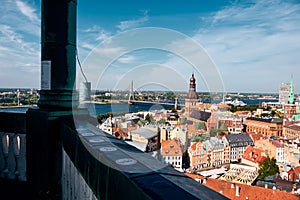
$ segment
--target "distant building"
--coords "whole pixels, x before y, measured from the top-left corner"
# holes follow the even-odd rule
[[[187,131],[180,128],[181,127],[177,127],[175,128],[169,132],[169,138],[167,139],[179,139],[182,145],[183,150],[181,151],[186,152],[188,144],[188,135]]]
[[[146,143],[147,144],[147,148],[146,151],[151,151],[155,150],[159,148],[158,134],[158,130],[155,128],[140,128],[135,130],[134,130],[129,133],[128,137],[134,142]]]
[[[188,150],[188,152],[190,160],[190,166],[194,169],[199,169],[207,167],[207,151],[205,150],[203,142],[194,142],[190,147]]]
[[[297,124],[293,124],[286,126],[283,127],[283,137],[286,139],[298,139],[296,138],[300,139],[300,123],[295,123]]]
[[[285,104],[288,103],[289,94],[290,90],[290,83],[282,83],[279,87],[279,101],[281,104]]]
[[[187,118],[189,118],[194,110],[198,110],[198,95],[196,91],[196,85],[194,75],[193,73],[192,76],[190,79],[190,85],[189,90],[187,96],[187,98],[185,100],[185,114]]]
[[[287,119],[292,119],[294,115],[298,114],[296,112],[296,105],[294,104],[285,104],[284,107],[284,118]]]
[[[172,165],[174,168],[181,169],[182,167],[182,156],[183,156],[181,144],[180,140],[176,139],[171,139],[173,140],[167,140],[162,142],[161,149],[162,162],[168,164]]]
[[[79,100],[82,101],[90,101],[91,99],[91,82],[81,82],[79,85]]]
[[[207,165],[213,167],[220,166],[225,163],[230,163],[230,147],[226,141],[222,139],[219,139],[215,137],[211,137],[210,139],[203,142],[204,144],[205,149],[207,152]]]
[[[248,145],[253,146],[254,146],[254,142],[250,136],[249,134],[229,134],[224,136],[230,148],[230,160],[231,162],[235,161],[239,161],[242,157]]]
[[[193,142],[191,146],[189,147],[188,152],[190,160],[190,166],[194,169],[199,169],[208,167],[212,167],[221,166],[221,165],[226,163],[230,163],[230,148],[226,143],[224,140],[216,138],[217,137],[213,137],[209,139],[211,140],[207,140],[203,142]]]
[[[296,182],[300,182],[300,166],[296,166],[298,167],[291,168],[288,172],[288,180],[291,181]]]
[[[190,117],[193,118],[190,120],[195,121],[207,122],[211,115],[211,112],[209,112],[198,110],[194,110],[190,113]]]
[[[262,134],[264,136],[269,136],[282,137],[283,120],[279,118],[261,118],[253,117],[250,117],[246,118],[246,132],[253,132]]]
[[[258,140],[255,142],[255,146],[261,150],[265,155],[270,157],[271,158],[275,158],[277,162],[282,163],[283,163],[285,159],[284,154],[285,156],[285,149],[283,143],[277,140],[273,140],[265,139],[263,140]]]

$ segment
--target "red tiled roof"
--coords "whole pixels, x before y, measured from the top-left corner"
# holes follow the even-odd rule
[[[296,166],[298,167],[292,168],[288,171],[288,174],[295,173],[297,177],[298,175],[299,177],[300,171],[300,166]]]
[[[210,109],[211,108],[212,104],[199,104],[199,109],[205,109],[203,108]]]
[[[263,135],[259,133],[251,132],[247,133],[250,134],[254,141],[261,140],[259,139],[263,138]]]
[[[194,142],[191,146],[191,148],[194,152],[197,148],[197,146],[203,146],[203,143],[201,142]]]
[[[217,192],[221,192],[224,196],[233,200],[239,200],[248,198],[250,200],[299,200],[300,198],[299,196],[289,193],[276,190],[268,189],[256,186],[254,186],[243,184],[239,184],[235,183],[233,188],[231,188],[231,182],[222,180],[209,178],[206,183],[204,185],[213,190]],[[185,174],[189,177],[195,179],[202,179],[203,181],[203,177],[193,174]],[[239,192],[239,196],[236,196],[236,185],[240,188]]]
[[[298,130],[300,131],[300,126],[296,124],[291,124],[293,125],[286,126],[286,127],[291,129]]]
[[[247,148],[242,157],[242,158],[252,162],[255,163],[259,163],[263,162],[263,159],[264,161],[266,157],[265,157],[260,154],[262,154],[262,150],[256,148],[250,147],[252,146],[247,146]]]
[[[181,142],[177,139],[175,138],[171,140],[162,141],[161,148],[161,155],[164,156],[182,156]]]

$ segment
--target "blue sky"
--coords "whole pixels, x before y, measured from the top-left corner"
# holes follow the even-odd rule
[[[190,76],[194,72],[197,79],[197,91],[213,91],[213,82],[222,82],[225,91],[232,92],[277,92],[281,82],[290,82],[292,73],[296,89],[296,93],[300,93],[300,72],[299,68],[300,46],[300,0],[226,1],[221,0],[207,1],[202,0],[182,1],[135,0],[127,1],[78,0],[78,27],[77,41],[79,56],[87,77],[92,83],[93,88],[104,89],[125,89],[129,87],[130,79],[134,80],[135,89],[150,89],[187,90],[188,86],[187,82]],[[2,0],[0,10],[0,87],[29,87],[40,88],[40,1],[34,0]],[[140,41],[136,41],[131,35],[144,33]],[[164,38],[162,31],[171,35]],[[96,58],[108,59],[106,63]],[[139,43],[139,48],[135,49],[135,43]],[[148,29],[144,27],[152,27],[156,30]],[[199,45],[194,47],[193,41]],[[147,39],[146,46],[142,45]]]

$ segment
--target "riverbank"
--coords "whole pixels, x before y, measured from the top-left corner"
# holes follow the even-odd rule
[[[113,104],[124,103],[128,103],[128,101],[126,100],[104,100],[102,101],[82,101],[82,103],[89,104]]]

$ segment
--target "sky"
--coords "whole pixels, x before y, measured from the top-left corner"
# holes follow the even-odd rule
[[[157,90],[188,91],[188,83],[191,73],[195,74],[198,91],[252,92],[277,93],[281,83],[290,82],[292,74],[296,93],[300,93],[300,72],[299,68],[300,48],[300,0],[254,0],[236,1],[216,0],[212,1],[196,0],[183,1],[135,0],[128,1],[120,0],[77,0],[77,47],[82,67],[86,77],[91,82],[94,89],[128,89],[132,79],[136,90],[145,90],[150,89]],[[40,54],[40,0],[1,0],[0,14],[0,88],[40,88],[41,59]],[[78,68],[77,86],[83,79]]]

